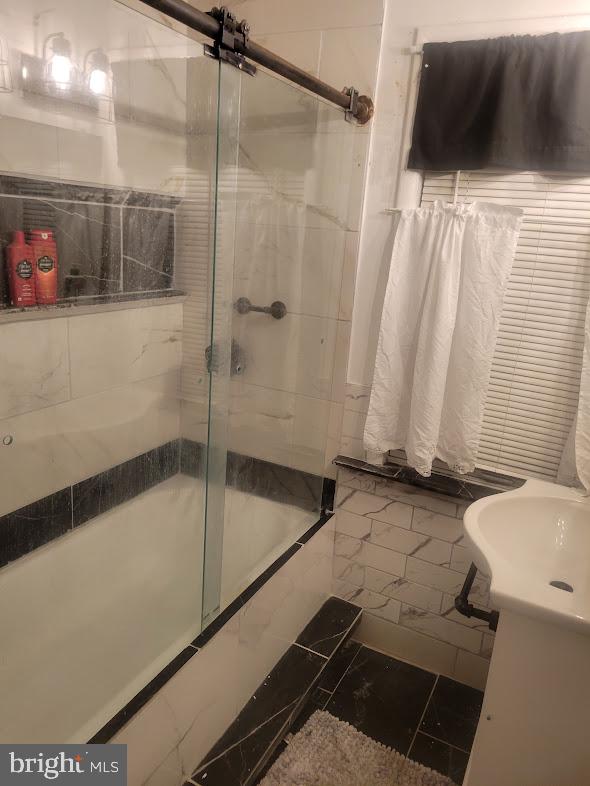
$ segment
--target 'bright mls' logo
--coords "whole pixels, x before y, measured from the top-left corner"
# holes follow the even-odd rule
[[[126,745],[90,745],[86,746],[70,745],[61,746],[55,745],[20,745],[16,746],[0,745],[0,784],[19,784],[19,786],[33,786],[50,781],[75,783],[79,785],[87,783],[105,786],[126,786]]]

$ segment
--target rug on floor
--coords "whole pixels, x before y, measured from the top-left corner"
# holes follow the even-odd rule
[[[455,786],[449,778],[411,760],[396,751],[385,746],[364,735],[349,724],[338,719],[326,711],[318,710],[309,719],[299,732],[293,736],[287,747],[272,766],[258,786]]]

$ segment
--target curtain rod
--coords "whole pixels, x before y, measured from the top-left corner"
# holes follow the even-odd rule
[[[140,0],[145,4],[213,40],[215,56],[228,61],[239,68],[248,71],[248,65],[245,61],[246,57],[343,109],[348,120],[353,118],[360,124],[368,123],[373,114],[373,103],[370,97],[361,95],[352,87],[340,91],[251,40],[249,36],[249,26],[245,20],[238,23],[234,15],[226,7],[213,8],[211,12],[205,13],[193,7],[183,0]]]

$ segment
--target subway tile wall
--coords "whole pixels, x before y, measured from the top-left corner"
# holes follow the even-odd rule
[[[461,589],[472,558],[463,538],[462,516],[467,503],[459,499],[354,470],[338,469],[333,572],[335,594],[365,608],[359,636],[369,645],[479,688],[484,687],[494,636],[485,622],[460,615],[454,608],[454,598]],[[478,606],[489,608],[489,580],[478,573],[469,599]]]

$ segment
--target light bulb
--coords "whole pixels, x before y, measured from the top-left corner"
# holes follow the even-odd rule
[[[70,86],[72,70],[73,68],[70,58],[64,55],[57,54],[53,54],[50,61],[49,73],[51,78],[59,89],[66,89]]]
[[[28,77],[28,68],[25,66],[23,66],[22,69],[22,78],[26,80]]]
[[[91,71],[88,84],[90,91],[97,95],[103,95],[106,93],[107,85],[107,75],[105,71],[98,68],[96,68]]]

